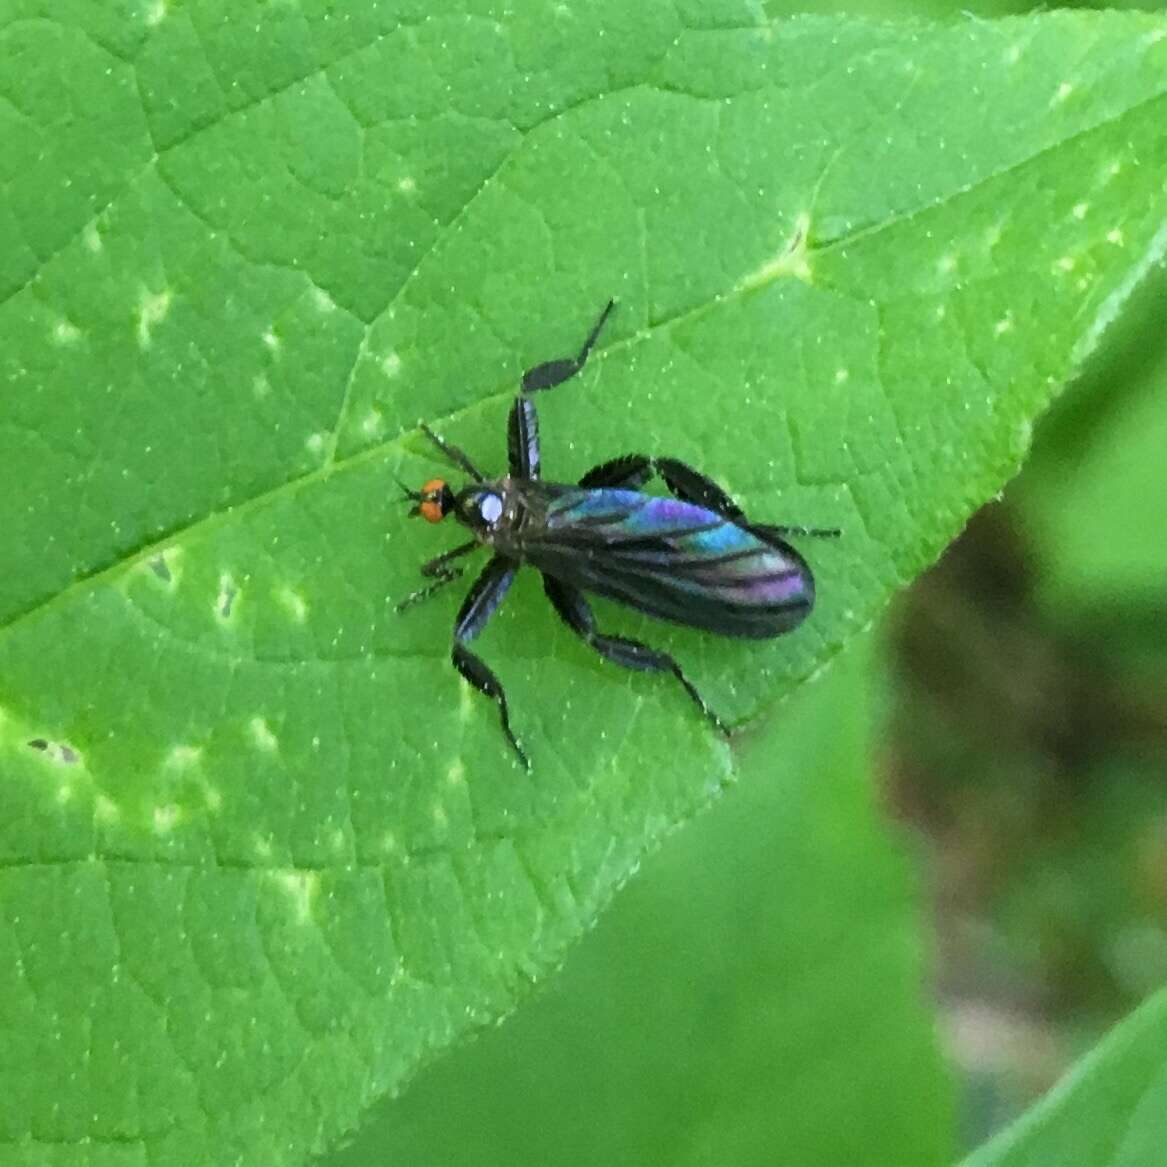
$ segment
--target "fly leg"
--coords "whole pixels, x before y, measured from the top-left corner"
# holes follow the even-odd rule
[[[618,489],[637,489],[642,486],[650,479],[654,472],[653,460],[646,455],[632,454],[614,459],[592,468],[579,481],[579,486],[589,489],[605,488]]]
[[[421,568],[421,574],[428,578],[434,578],[435,582],[416,590],[396,605],[395,609],[398,613],[426,599],[447,584],[460,577],[464,570],[463,566],[450,566],[451,561],[473,551],[480,545],[477,540],[471,540],[426,562]]]
[[[466,647],[483,629],[504,598],[516,575],[518,564],[496,555],[486,566],[468,593],[456,620],[451,660],[455,668],[470,684],[497,703],[503,732],[521,763],[529,770],[530,762],[511,729],[507,699],[502,684],[490,668]]]
[[[540,452],[537,415],[533,402],[527,397],[520,395],[515,400],[508,420],[508,448],[509,470],[512,477],[524,479],[537,479],[540,475]]]
[[[592,329],[576,357],[562,358],[543,363],[523,373],[521,395],[516,398],[509,417],[508,430],[509,471],[513,478],[536,479],[540,476],[540,456],[537,415],[534,404],[524,395],[554,387],[578,373],[583,367],[608,317],[615,306],[615,300],[610,300]]]
[[[552,388],[578,373],[583,367],[608,317],[615,307],[615,300],[610,300],[603,310],[584,343],[579,353],[574,357],[561,358],[540,364],[525,372],[522,379],[522,392],[529,393]]]
[[[838,528],[825,529],[780,525],[752,524],[731,497],[709,478],[686,464],[672,458],[656,458],[653,465],[663,478],[670,492],[680,499],[703,507],[756,535],[764,541],[771,543],[788,535],[824,537],[837,537],[840,533]]]
[[[699,692],[671,656],[632,639],[599,633],[596,629],[594,615],[584,595],[576,588],[545,574],[543,578],[545,592],[564,622],[591,647],[606,659],[626,668],[641,671],[672,672],[704,715],[718,731],[728,736],[730,730],[707,704]]]
[[[671,458],[658,458],[653,461],[670,492],[682,500],[703,507],[740,526],[748,528],[749,522],[744,513],[728,494],[709,478],[686,464]]]

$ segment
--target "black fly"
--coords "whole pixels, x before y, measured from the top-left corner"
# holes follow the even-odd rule
[[[501,603],[524,562],[542,572],[545,592],[563,621],[603,657],[632,670],[672,672],[714,727],[728,731],[672,657],[635,640],[598,632],[585,591],[609,597],[655,617],[733,637],[771,638],[793,629],[810,613],[814,600],[814,579],[806,562],[783,538],[788,535],[837,535],[837,531],[751,523],[737,505],[710,479],[678,460],[631,453],[592,468],[574,486],[541,480],[537,415],[530,394],[555,387],[580,372],[615,304],[610,300],[576,356],[549,361],[526,371],[508,421],[509,475],[488,480],[463,451],[422,424],[423,433],[472,480],[456,492],[441,478],[405,493],[415,502],[412,512],[435,524],[451,513],[474,537],[422,565],[422,574],[435,580],[397,605],[399,611],[427,597],[463,573],[454,561],[483,545],[495,552],[465,599],[454,625],[452,663],[466,681],[497,702],[505,735],[524,766],[531,766],[511,727],[507,698],[498,677],[469,647]],[[640,489],[657,473],[674,498],[646,495]]]

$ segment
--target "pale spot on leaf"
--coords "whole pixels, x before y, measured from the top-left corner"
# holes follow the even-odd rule
[[[810,223],[810,216],[804,212],[796,219],[793,232],[788,242],[781,252],[739,281],[737,291],[746,291],[761,287],[784,277],[793,277],[808,283],[812,282],[812,271],[809,260],[808,238]]]
[[[56,343],[64,345],[75,343],[81,336],[80,329],[68,321],[62,320],[55,325],[53,332],[53,337]]]
[[[180,808],[172,803],[155,807],[152,816],[152,822],[155,832],[161,834],[169,833],[179,822],[181,815]]]
[[[315,872],[307,871],[285,871],[276,873],[273,877],[276,883],[288,896],[297,920],[302,923],[306,923],[311,919],[312,905],[318,889],[319,878]]]
[[[390,352],[383,357],[380,363],[381,370],[386,377],[393,378],[400,374],[402,363],[400,358],[396,352]]]
[[[301,624],[305,621],[308,610],[308,605],[304,597],[298,592],[290,588],[285,587],[276,592],[276,597],[278,601],[285,609],[294,621]]]
[[[117,822],[121,816],[120,807],[104,794],[98,794],[94,801],[94,817],[97,822],[109,824]]]
[[[139,346],[145,350],[152,345],[152,335],[154,328],[162,322],[168,314],[172,303],[172,294],[169,289],[157,294],[143,292],[139,300],[137,333]]]
[[[238,588],[230,574],[221,574],[219,585],[219,591],[214,604],[215,611],[220,619],[225,620],[231,618],[238,592]]]
[[[184,744],[180,744],[171,748],[166,757],[167,766],[180,769],[186,769],[200,762],[203,754],[201,747]]]
[[[278,737],[271,729],[266,719],[261,716],[251,718],[248,727],[253,741],[258,748],[266,752],[273,752],[277,750],[279,745]]]

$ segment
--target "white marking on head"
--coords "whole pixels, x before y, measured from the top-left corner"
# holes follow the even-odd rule
[[[501,517],[503,512],[503,502],[501,497],[494,493],[485,493],[479,497],[478,504],[479,512],[484,522],[491,525],[495,524]]]

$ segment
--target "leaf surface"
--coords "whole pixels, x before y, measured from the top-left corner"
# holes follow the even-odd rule
[[[362,1167],[396,1162],[447,1167],[548,1163],[569,1167],[664,1162],[682,1167],[770,1167],[780,1146],[783,1162],[809,1167],[865,1162],[927,1167],[951,1160],[954,1146],[953,1093],[937,1042],[904,839],[881,820],[870,785],[870,715],[876,676],[868,636],[849,648],[823,679],[805,687],[742,746],[740,786],[650,858],[553,980],[512,1019],[424,1071],[402,1097],[377,1108],[353,1145],[328,1157],[320,1167]]]
[[[564,480],[629,449],[669,453],[709,471],[760,520],[843,527],[841,541],[808,545],[821,603],[804,629],[775,643],[727,643],[597,604],[601,625],[673,651],[721,715],[739,723],[823,666],[1014,472],[1034,420],[1164,243],[1167,59],[1162,17],[1074,15],[932,28],[814,19],[759,24],[748,3],[547,5],[387,4],[339,14],[326,5],[157,4],[138,9],[11,0],[0,9],[0,474],[7,571],[0,578],[0,1014],[0,1138],[15,1162],[70,1161],[97,1147],[113,1161],[295,1163],[353,1126],[362,1108],[464,1032],[504,1014],[587,925],[652,843],[714,796],[734,761],[671,680],[615,671],[559,627],[527,577],[478,644],[503,681],[536,771],[527,778],[510,759],[490,705],[460,685],[446,659],[454,595],[397,616],[421,561],[454,544],[455,534],[407,520],[394,478],[416,484],[437,472],[419,417],[501,470],[505,414],[523,367],[572,351],[610,295],[621,305],[585,375],[540,402],[547,474]]]

